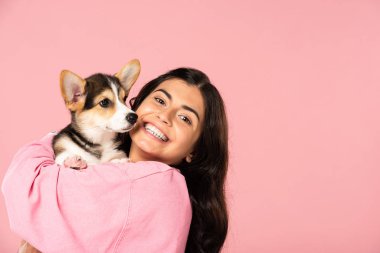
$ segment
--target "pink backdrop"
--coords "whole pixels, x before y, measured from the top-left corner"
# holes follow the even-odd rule
[[[0,76],[1,80],[0,177],[1,181],[12,156],[22,144],[39,137],[51,130],[58,130],[70,121],[59,93],[58,78],[60,71],[66,68],[84,76],[97,72],[114,73],[131,58],[140,58],[142,65],[142,73],[134,89],[134,94],[145,82],[170,69],[181,66],[190,66],[204,70],[218,87],[226,102],[230,127],[231,159],[227,191],[231,220],[227,243],[223,252],[292,253],[380,253],[380,17],[380,5],[379,1],[347,0],[232,1],[202,0],[124,1],[100,1],[0,0]],[[10,232],[2,194],[0,200],[0,252],[15,252],[20,238]]]

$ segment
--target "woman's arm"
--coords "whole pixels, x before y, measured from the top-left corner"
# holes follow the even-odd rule
[[[122,164],[102,164],[91,166],[84,170],[78,171],[58,166],[54,162],[54,155],[51,145],[52,134],[40,140],[25,146],[16,154],[4,178],[2,188],[12,230],[37,248],[44,252],[112,252],[117,249],[123,252],[127,250],[138,252],[183,252],[191,219],[191,208],[184,178],[174,169],[157,162],[146,162]]]

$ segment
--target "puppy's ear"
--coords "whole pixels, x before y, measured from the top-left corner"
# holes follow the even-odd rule
[[[79,109],[84,103],[84,90],[86,81],[79,76],[72,72],[67,70],[63,70],[61,73],[60,78],[60,83],[61,93],[64,99],[67,108],[71,111],[75,111]]]
[[[128,92],[137,79],[139,75],[141,67],[140,64],[139,60],[135,59],[133,60],[132,60],[119,71],[115,76],[116,77],[120,80],[121,84],[126,91]]]

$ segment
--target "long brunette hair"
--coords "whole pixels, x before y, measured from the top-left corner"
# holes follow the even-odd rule
[[[202,72],[196,69],[188,68],[179,68],[168,72],[149,82],[143,87],[137,96],[130,101],[132,110],[137,110],[140,105],[147,96],[156,89],[159,84],[166,80],[176,78],[182,79],[189,85],[193,85],[199,88],[202,94],[205,106],[205,117],[202,132],[195,146],[191,163],[187,163],[184,159],[180,164],[172,165],[178,168],[185,177],[190,197],[192,208],[192,219],[186,247],[186,252],[197,253],[211,253],[220,251],[226,238],[228,227],[228,217],[225,196],[225,182],[228,165],[228,129],[224,103],[218,91],[211,83],[208,77]],[[128,153],[131,142],[129,135],[126,135],[125,145]]]

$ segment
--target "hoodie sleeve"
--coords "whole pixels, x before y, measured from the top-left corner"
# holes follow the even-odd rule
[[[7,171],[2,184],[2,190],[4,197],[11,229],[17,234],[43,252],[184,252],[191,219],[191,206],[184,178],[178,171],[164,164],[156,162],[145,162],[121,164],[114,164],[110,163],[91,166],[84,170],[78,171],[58,166],[54,161],[54,153],[51,146],[51,142],[54,134],[50,134],[42,139],[22,147],[14,157]]]

